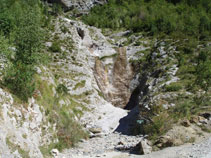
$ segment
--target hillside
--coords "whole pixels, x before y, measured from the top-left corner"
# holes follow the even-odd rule
[[[24,0],[20,1],[12,0],[0,0],[0,121],[0,157],[5,158],[46,158],[55,157],[59,158],[104,157],[151,157],[155,158],[166,157],[183,157],[208,158],[210,154],[211,109],[211,2],[207,0],[194,1],[188,0],[121,0],[99,1],[92,0],[86,1],[62,0],[56,1]],[[145,154],[149,155],[139,156]]]

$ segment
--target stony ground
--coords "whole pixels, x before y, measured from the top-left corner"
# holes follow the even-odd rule
[[[125,152],[129,152],[143,139],[143,135],[132,135],[131,128],[134,122],[136,122],[132,120],[137,118],[135,117],[138,113],[138,110],[139,109],[135,108],[129,112],[128,111],[128,115],[119,120],[120,124],[114,132],[107,134],[101,134],[101,133],[93,135],[93,137],[88,140],[81,140],[77,147],[76,147],[72,149],[68,149],[58,156],[62,158],[64,157],[66,158],[73,157],[96,157],[105,155],[105,153],[109,153],[114,151]]]
[[[128,151],[143,139],[143,137],[141,136],[130,136],[122,135],[116,132],[113,133],[105,136],[104,136],[93,138],[88,141],[81,142],[78,146],[77,148],[69,149],[71,150],[67,150],[59,157],[73,157],[77,156],[86,157],[88,156],[93,157],[102,156],[106,153],[111,152],[116,150],[116,151],[120,150],[121,151]]]
[[[73,151],[74,150],[69,150],[64,153],[59,155],[58,158],[94,158],[98,157],[107,158],[211,158],[211,137],[208,138],[199,143],[193,144],[189,144],[177,147],[171,147],[160,151],[154,152],[148,155],[137,155],[131,154],[127,152],[122,152],[111,150],[113,151],[105,151],[101,150],[97,153],[98,152],[91,154],[79,153],[77,154],[71,151]],[[100,148],[102,144],[100,144],[100,142],[96,144],[93,144],[91,145],[97,147],[95,148]],[[112,138],[110,141],[113,139],[114,136],[111,133],[111,137],[110,136],[102,138],[100,139],[105,140],[105,138]],[[90,142],[89,146],[93,140],[90,140]]]

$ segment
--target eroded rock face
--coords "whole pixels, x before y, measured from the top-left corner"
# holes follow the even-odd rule
[[[162,41],[155,41],[154,47],[153,51],[150,52],[150,58],[147,62],[142,65],[142,68],[139,79],[139,84],[136,90],[137,100],[139,102],[140,114],[140,118],[144,120],[150,120],[151,114],[153,113],[149,110],[151,110],[153,106],[161,106],[166,109],[167,109],[176,105],[168,101],[168,99],[176,98],[177,97],[177,93],[171,92],[162,92],[163,87],[179,80],[180,80],[176,75],[177,69],[178,71],[177,63],[175,55],[177,53],[175,49],[175,46],[169,45],[168,46]],[[173,62],[168,62],[171,61]]]
[[[55,61],[51,64],[51,68],[58,77],[57,78],[58,82],[64,84],[67,88],[72,100],[86,109],[90,109],[86,111],[82,108],[78,107],[78,108],[83,114],[83,116],[78,117],[78,121],[82,123],[86,129],[94,128],[101,129],[101,133],[105,133],[107,134],[114,131],[119,124],[119,120],[123,117],[127,115],[127,111],[113,106],[110,101],[105,100],[97,83],[96,78],[95,67],[96,59],[98,58],[100,59],[98,65],[102,64],[102,66],[98,66],[99,69],[98,72],[102,70],[99,74],[101,79],[105,79],[104,83],[109,83],[112,78],[110,71],[113,69],[114,62],[112,56],[116,54],[116,50],[115,50],[113,45],[107,41],[107,39],[101,32],[101,30],[96,28],[85,25],[81,22],[68,19],[63,17],[59,17],[55,23],[55,32],[53,32],[53,35],[58,35],[61,45],[62,53],[54,53],[54,59]],[[103,65],[107,66],[109,71],[109,75],[103,75],[107,72],[102,68]],[[65,32],[61,31],[61,26],[65,27],[67,31]],[[49,39],[49,47],[51,42],[55,39],[52,36],[52,39]],[[106,76],[109,78],[102,78]]]
[[[50,126],[48,124],[44,124],[46,121],[45,115],[41,112],[40,107],[33,98],[29,100],[29,105],[27,108],[20,104],[15,103],[13,98],[11,94],[0,88],[0,145],[0,157],[10,158],[19,157],[23,157],[23,153],[29,157],[38,157],[42,158],[43,156],[39,148],[39,146],[46,144],[50,141],[51,134],[48,130]]]
[[[99,4],[103,4],[107,2],[107,0],[48,0],[48,2],[53,3],[59,3],[63,5],[66,9],[70,9],[75,8],[79,10],[80,11],[87,11],[93,7],[94,5]]]
[[[99,87],[104,95],[104,97],[114,105],[118,107],[124,108],[128,102],[131,94],[129,87],[129,86],[134,74],[132,68],[127,59],[126,52],[126,48],[122,47],[118,48],[116,56],[113,60],[114,60],[113,65],[106,64],[106,62],[97,58],[96,57],[95,68],[95,77],[99,86]]]

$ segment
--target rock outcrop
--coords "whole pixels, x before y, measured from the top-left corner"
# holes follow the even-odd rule
[[[101,5],[107,2],[107,0],[48,0],[48,2],[53,3],[58,3],[62,5],[66,10],[72,9],[76,8],[74,9],[78,9],[78,11],[86,12],[86,11],[90,10],[93,6],[97,5]]]
[[[52,64],[51,68],[54,73],[57,77],[58,82],[63,84],[67,87],[69,96],[71,96],[72,100],[76,102],[87,110],[78,109],[84,114],[79,118],[78,118],[81,123],[88,129],[92,128],[97,129],[101,129],[101,133],[109,133],[115,130],[119,124],[119,120],[123,117],[127,115],[127,111],[113,106],[111,100],[107,100],[102,90],[96,78],[103,80],[103,84],[111,83],[109,82],[115,78],[110,74],[113,74],[113,66],[115,62],[112,55],[117,54],[115,49],[113,45],[108,42],[107,38],[103,35],[99,29],[85,25],[81,22],[68,19],[63,17],[59,17],[55,23],[55,31],[52,36],[57,36],[57,40],[60,41],[61,45],[62,52],[53,54],[55,60]],[[126,58],[126,52],[124,48],[121,48],[119,60],[117,56],[118,63],[121,65],[115,65],[116,69],[120,66],[122,66],[128,62]],[[49,46],[51,46],[54,39],[54,37],[51,38],[53,39],[49,39]],[[105,66],[110,66],[107,70],[103,68],[105,63]],[[62,31],[62,27],[65,27],[67,31],[65,32]],[[127,71],[125,66],[121,70],[125,72]],[[105,87],[105,91],[110,91],[109,87]],[[115,70],[116,80],[118,75],[117,70]],[[96,65],[99,65],[97,71],[96,70]],[[124,86],[124,82],[120,84]],[[130,94],[128,94],[129,99]]]
[[[29,107],[24,107],[24,105],[19,104],[15,103],[14,99],[11,94],[0,88],[0,105],[1,103],[0,110],[0,156],[4,158],[8,158],[21,157],[24,155],[28,157],[38,157],[42,158],[43,157],[39,147],[43,145],[47,145],[51,141],[52,133],[47,131],[51,128],[50,124],[47,124],[46,117],[41,111],[42,107],[36,103],[34,99],[32,98],[29,103]]]
[[[117,55],[116,53],[114,57],[112,57],[114,62],[110,66],[105,60],[107,59],[101,59],[101,60],[97,58],[95,64],[95,77],[99,86],[106,100],[110,101],[112,104],[118,107],[124,108],[127,104],[129,100],[131,93],[129,86],[130,86],[130,82],[132,79],[134,75],[132,68],[128,61],[126,52],[126,48],[122,47],[117,49]]]
[[[45,94],[38,90],[29,104],[23,104],[14,102],[13,96],[5,90],[0,89],[0,102],[2,106],[0,106],[0,134],[0,156],[11,158],[16,157],[22,157],[20,151],[24,150],[25,154],[29,155],[29,157],[43,157],[39,147],[45,146],[46,148],[49,144],[59,142],[56,136],[53,137],[58,131],[56,122],[53,123],[49,121],[48,117],[58,117],[59,112],[53,110],[53,116],[49,116],[49,112],[51,113],[54,108],[64,108],[76,121],[81,123],[87,130],[92,128],[91,132],[95,135],[109,134],[115,130],[119,124],[120,119],[127,115],[128,111],[113,106],[112,102],[105,100],[102,92],[97,83],[96,79],[95,66],[96,58],[103,58],[117,53],[113,45],[108,42],[106,37],[102,34],[100,30],[93,27],[86,26],[82,22],[72,20],[62,17],[58,17],[55,21],[54,26],[55,28],[51,36],[46,43],[46,52],[55,42],[59,43],[58,48],[59,46],[58,52],[50,52],[53,60],[49,63],[48,67],[41,66],[37,68],[38,74],[37,78],[40,82],[42,91],[48,90],[46,96],[41,96]],[[123,75],[127,70],[127,58],[125,48],[119,48],[119,57],[116,58],[116,65],[112,57],[107,59],[113,64],[110,68],[115,70],[114,80],[118,82],[122,79]],[[65,96],[59,97],[59,88],[64,90]],[[55,97],[58,99],[56,103],[51,101]],[[111,75],[106,77],[113,79]],[[104,73],[100,73],[99,75],[104,75]],[[122,89],[125,91],[126,87]]]
[[[138,143],[136,147],[138,151],[139,154],[143,155],[150,154],[152,152],[152,148],[149,142],[145,139],[143,140],[139,143]]]

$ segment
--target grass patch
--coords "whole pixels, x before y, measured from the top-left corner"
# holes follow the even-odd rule
[[[78,82],[73,89],[74,90],[78,89],[79,88],[83,88],[85,85],[86,81],[85,80],[81,80],[83,81]]]
[[[30,158],[29,153],[29,151],[26,151],[22,149],[21,148],[19,145],[15,144],[11,141],[10,142],[10,138],[8,137],[6,137],[6,143],[9,147],[12,152],[16,152],[14,151],[18,150],[18,152],[21,156],[23,158]]]
[[[49,144],[51,145],[41,146],[39,148],[44,157],[45,158],[51,158],[52,157],[51,153],[50,153],[53,148],[54,148],[54,144]]]
[[[49,85],[47,81],[42,80],[39,78],[37,78],[37,87],[39,90],[41,94],[41,96],[37,98],[39,104],[43,106],[45,110],[46,117],[47,117],[49,122],[53,124],[56,124],[56,128],[55,139],[57,138],[59,142],[50,145],[49,148],[56,148],[61,151],[65,148],[69,148],[75,146],[80,139],[89,137],[88,136],[88,135],[83,129],[80,124],[75,121],[74,117],[79,115],[80,116],[83,114],[83,110],[81,111],[77,109],[83,106],[71,98],[71,96],[66,93],[66,88],[63,84],[59,84],[56,89],[57,94],[54,94],[54,85]],[[59,101],[61,100],[70,100],[70,104],[59,105]],[[45,147],[42,147],[43,152],[49,152],[50,149],[45,149]]]
[[[174,82],[170,84],[165,86],[165,91],[168,92],[173,92],[178,91],[182,89],[182,84],[177,82]]]
[[[104,95],[101,90],[96,89],[98,93],[99,96],[103,98],[104,98]]]
[[[57,93],[61,95],[67,95],[68,94],[68,90],[66,86],[63,84],[59,84],[56,89]]]
[[[154,106],[152,110],[150,111],[152,112],[151,123],[144,124],[143,126],[143,130],[144,134],[148,134],[149,135],[149,139],[153,141],[153,142],[160,136],[167,132],[172,126],[174,121],[170,114],[160,105],[161,106]]]
[[[200,125],[200,128],[204,131],[208,133],[211,133],[211,129],[210,129],[204,125],[202,125],[204,124]]]
[[[60,54],[61,50],[61,47],[60,42],[56,41],[55,40],[49,48],[49,50],[55,53],[55,52],[59,52]]]
[[[59,119],[56,120],[58,121],[57,124],[58,132],[57,134],[59,142],[55,145],[56,148],[61,151],[62,149],[71,147],[75,146],[78,141],[83,138],[87,138],[88,136],[88,134],[84,131],[83,131],[81,126],[73,120],[69,112],[64,109],[61,109],[59,113]]]
[[[148,123],[143,125],[143,130],[145,134],[149,135],[149,137],[152,141],[152,142],[156,141],[156,139],[163,135],[170,129],[171,129],[172,125],[177,123],[181,120],[182,120],[186,119],[191,120],[191,116],[200,114],[201,112],[206,111],[210,111],[209,105],[204,102],[202,102],[209,96],[201,96],[206,98],[204,98],[193,96],[188,96],[182,93],[175,98],[171,98],[168,101],[169,104],[171,102],[175,104],[175,106],[168,109],[164,109],[161,105],[154,105],[148,113],[149,119],[150,117],[151,122]],[[206,126],[201,126],[202,130],[207,131],[205,132],[210,132],[210,128],[209,130]]]
[[[114,54],[106,56],[104,56],[100,57],[100,60],[103,60],[107,58],[113,58],[117,56],[119,54],[115,53]]]

